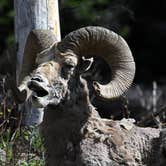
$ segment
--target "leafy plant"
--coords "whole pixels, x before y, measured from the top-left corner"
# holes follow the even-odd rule
[[[21,129],[18,129],[13,133],[12,134],[10,129],[7,129],[0,137],[0,149],[2,149],[6,154],[6,159],[5,164],[13,166],[13,165],[20,166],[44,166],[45,164],[44,151],[43,140],[40,135],[37,127],[25,127]],[[0,165],[3,165],[3,163],[4,162],[0,161]]]

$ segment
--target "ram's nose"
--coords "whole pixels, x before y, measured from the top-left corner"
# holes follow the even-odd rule
[[[44,82],[44,81],[41,76],[37,76],[39,75],[33,77],[32,76],[31,81]]]
[[[41,79],[43,78],[39,76],[36,76],[32,77],[28,84],[28,88],[33,91],[34,95],[35,93],[35,96],[39,97],[43,97],[47,95],[48,95],[49,92],[48,91],[46,87],[46,85],[43,79]]]

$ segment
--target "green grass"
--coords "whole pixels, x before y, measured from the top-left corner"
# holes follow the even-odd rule
[[[43,140],[40,135],[37,127],[25,127],[23,128],[18,128],[16,131],[12,132],[11,132],[10,128],[1,134],[0,139],[0,148],[6,153],[6,157],[5,161],[0,160],[0,166],[25,166],[44,166],[45,164],[44,151]]]
[[[34,126],[25,127],[21,126],[21,122],[22,116],[21,112],[19,112],[17,106],[14,101],[13,98],[12,94],[5,91],[4,87],[4,83],[1,78],[0,81],[0,166],[45,166],[45,160],[44,155],[45,151],[42,137],[40,136],[39,129],[38,127]]]

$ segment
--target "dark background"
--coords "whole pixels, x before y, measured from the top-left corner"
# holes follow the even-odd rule
[[[166,24],[166,1],[164,0],[153,1],[147,0],[92,0],[93,1],[85,0],[60,0],[59,3],[60,9],[61,31],[63,37],[68,33],[78,28],[89,25],[97,25],[109,28],[122,35],[127,41],[131,49],[136,62],[137,68],[135,82],[138,83],[152,84],[152,81],[156,81],[160,84],[164,84],[166,79],[165,78],[166,72],[165,68],[165,64]],[[14,42],[14,20],[13,1],[9,0],[1,0],[0,3],[0,56],[5,49]]]

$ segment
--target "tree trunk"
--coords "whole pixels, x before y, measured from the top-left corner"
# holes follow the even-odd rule
[[[31,30],[34,29],[48,29],[53,31],[56,36],[57,40],[59,41],[61,40],[60,29],[59,17],[58,0],[14,0],[15,16],[15,32],[16,42],[18,43],[17,62],[17,68],[16,72],[17,82],[18,84],[19,77],[21,70],[24,52],[25,43],[28,35]],[[43,113],[39,110],[35,110],[34,112],[31,108],[31,104],[29,103],[25,103],[23,109],[24,107],[25,115],[25,120],[23,123],[30,125],[35,123],[36,124],[40,123],[42,119]],[[32,114],[35,112],[35,115]]]

